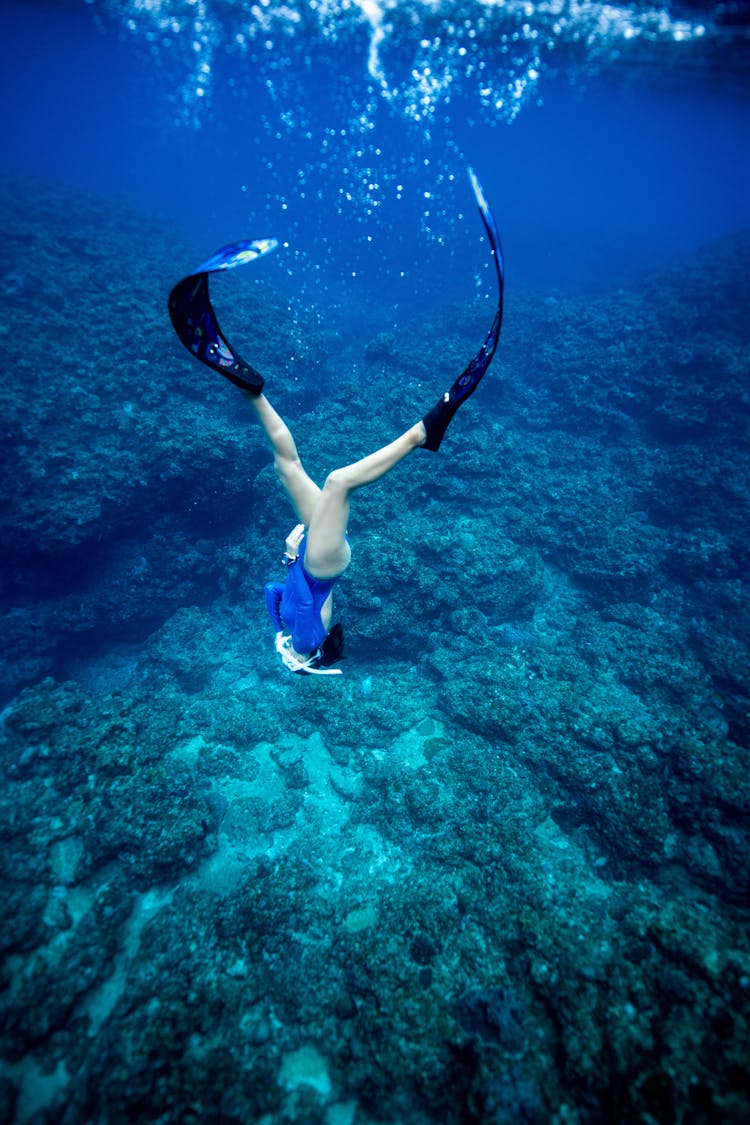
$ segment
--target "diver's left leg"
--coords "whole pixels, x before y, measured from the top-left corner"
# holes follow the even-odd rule
[[[308,475],[303,466],[291,432],[286,424],[264,395],[244,392],[244,397],[252,404],[274,452],[274,466],[279,480],[291,502],[299,520],[307,526],[311,521],[322,490]]]
[[[350,560],[350,547],[345,537],[349,518],[351,496],[357,489],[375,482],[385,475],[410,453],[424,443],[426,436],[424,424],[420,421],[394,441],[375,452],[348,466],[334,470],[327,478],[308,528],[305,561],[305,567],[315,577],[322,578],[333,577],[343,572]]]

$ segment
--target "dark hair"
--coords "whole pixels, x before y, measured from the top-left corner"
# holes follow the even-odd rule
[[[340,623],[336,623],[331,628],[327,636],[320,647],[319,651],[320,655],[316,663],[320,666],[326,667],[334,664],[340,660],[344,659],[344,637],[343,628]]]

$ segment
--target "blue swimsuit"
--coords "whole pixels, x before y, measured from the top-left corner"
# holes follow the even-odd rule
[[[298,560],[289,565],[287,583],[272,582],[265,585],[265,599],[268,610],[277,632],[286,628],[291,630],[292,644],[296,652],[303,653],[314,651],[323,643],[328,633],[321,619],[321,609],[338,578],[318,579],[309,574],[304,567],[306,541],[304,537],[300,545]]]

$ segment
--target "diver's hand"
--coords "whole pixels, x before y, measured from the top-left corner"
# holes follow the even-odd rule
[[[289,558],[294,559],[298,558],[300,544],[304,535],[304,524],[299,523],[286,538],[285,551]]]

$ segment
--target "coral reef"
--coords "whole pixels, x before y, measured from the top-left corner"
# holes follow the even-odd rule
[[[748,782],[750,485],[746,369],[750,240],[739,237],[634,290],[584,300],[512,293],[499,358],[474,400],[458,414],[439,456],[417,452],[384,483],[355,497],[350,526],[354,561],[335,593],[348,638],[343,677],[291,677],[277,663],[262,598],[289,526],[261,438],[233,389],[191,363],[171,337],[163,303],[178,260],[199,258],[163,227],[111,205],[25,184],[22,216],[8,188],[0,197],[7,243],[2,282],[14,319],[4,330],[2,652],[0,861],[3,875],[0,1117],[21,1123],[156,1120],[360,1125],[646,1121],[669,1125],[747,1120],[750,847]],[[485,319],[474,305],[429,314],[405,342],[378,330],[370,341],[316,329],[260,282],[238,284],[222,326],[253,324],[253,349],[314,477],[369,451],[418,418],[470,355]]]

